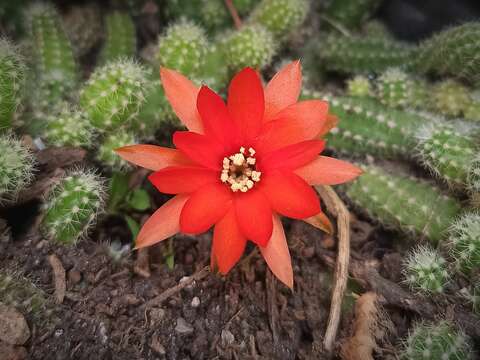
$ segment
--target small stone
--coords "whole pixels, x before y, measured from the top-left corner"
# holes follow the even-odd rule
[[[2,360],[23,360],[27,359],[28,354],[26,349],[23,347],[17,346],[13,346],[9,344],[0,341],[0,353],[2,357]]]
[[[180,317],[177,320],[177,324],[175,328],[175,331],[181,334],[191,334],[194,330],[192,326],[184,319]]]
[[[198,297],[194,297],[192,300],[191,305],[193,308],[197,308],[200,304],[200,299]]]
[[[161,355],[165,355],[166,353],[164,346],[161,343],[158,334],[154,334],[151,341],[150,346],[157,354]]]
[[[151,324],[156,324],[160,322],[164,319],[165,315],[165,310],[161,308],[152,308],[150,311]]]
[[[6,306],[0,303],[0,340],[12,345],[23,345],[27,341],[30,336],[30,331],[27,323],[23,315],[14,308]]]
[[[226,329],[222,330],[221,335],[222,344],[225,346],[226,345],[232,345],[235,339],[233,334],[228,330],[224,330]]]

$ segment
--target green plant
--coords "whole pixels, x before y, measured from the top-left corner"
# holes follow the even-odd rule
[[[448,247],[458,269],[468,274],[474,270],[480,268],[480,214],[475,212],[470,213],[466,213],[453,223],[450,229],[450,234],[448,243]]]
[[[103,140],[98,150],[97,159],[105,165],[114,171],[125,171],[131,168],[131,165],[118,156],[114,151],[115,149],[136,143],[135,137],[131,133],[124,131],[120,131],[122,132],[108,134]]]
[[[389,68],[378,78],[377,85],[377,96],[382,104],[394,108],[402,108],[409,104],[412,98],[413,86],[414,85],[412,79],[404,72],[397,68]]]
[[[443,239],[449,226],[459,214],[462,208],[461,204],[455,199],[444,194],[436,186],[416,178],[390,174],[379,167],[371,165],[361,167],[365,172],[347,187],[345,192],[348,198],[359,210],[367,213],[371,218],[375,219],[386,227],[416,234],[428,238],[434,245]]]
[[[136,117],[145,99],[146,73],[145,69],[137,63],[128,59],[122,59],[107,64],[95,70],[80,93],[80,105],[87,114],[89,119],[94,127],[100,131],[104,131],[115,128],[128,122]]]
[[[204,64],[200,72],[200,80],[211,88],[216,91],[220,91],[224,89],[228,84],[229,76],[228,67],[225,61],[225,53],[224,48],[220,45],[213,44],[208,47],[206,55]]]
[[[412,290],[425,294],[431,294],[443,292],[446,285],[449,280],[449,275],[447,269],[447,264],[444,258],[435,250],[426,246],[419,246],[412,250],[404,262],[403,269],[406,282]]]
[[[371,16],[381,2],[381,0],[359,0],[355,1],[345,0],[331,0],[327,3],[325,11],[327,16],[333,20],[334,20],[349,28],[354,28],[360,25]]]
[[[117,60],[128,57],[134,57],[136,50],[136,33],[135,26],[129,14],[115,11],[105,17],[106,24],[106,37],[103,49],[101,55],[101,61],[104,63]]]
[[[434,110],[444,115],[451,117],[460,117],[466,112],[471,102],[469,91],[465,86],[453,80],[446,80],[436,84],[433,88],[431,105]]]
[[[347,95],[354,97],[373,97],[373,90],[370,81],[366,76],[362,75],[357,75],[347,81]]]
[[[401,358],[407,360],[424,360],[428,359],[435,360],[465,360],[472,359],[472,349],[468,339],[464,333],[460,330],[455,329],[453,325],[443,320],[436,323],[418,323],[414,326],[407,339],[402,350]]]
[[[45,214],[42,224],[42,229],[45,235],[51,239],[61,244],[68,245],[73,245],[86,234],[97,218],[103,207],[105,188],[104,181],[93,170],[78,170],[72,171],[58,182],[49,193],[45,201]]]

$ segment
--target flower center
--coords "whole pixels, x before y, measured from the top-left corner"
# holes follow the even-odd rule
[[[220,178],[222,182],[229,185],[230,189],[234,192],[240,191],[245,192],[253,188],[254,184],[260,181],[261,172],[255,170],[256,159],[255,156],[255,150],[250,147],[247,154],[247,150],[242,146],[238,152],[228,157],[224,157],[223,162],[223,169]]]

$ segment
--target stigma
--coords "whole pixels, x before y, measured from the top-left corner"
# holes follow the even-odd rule
[[[253,188],[255,184],[260,181],[261,176],[261,172],[257,171],[255,166],[256,162],[255,153],[256,153],[254,149],[250,147],[247,151],[244,147],[240,147],[239,152],[223,158],[222,170],[220,180],[224,183],[228,185],[233,192],[246,192]]]

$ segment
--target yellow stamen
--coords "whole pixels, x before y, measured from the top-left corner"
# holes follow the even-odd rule
[[[223,159],[222,166],[222,171],[219,179],[224,183],[229,185],[230,189],[234,192],[240,191],[242,192],[246,192],[254,187],[255,182],[260,181],[261,172],[255,170],[256,159],[254,156],[256,152],[253,148],[248,148],[249,157],[245,158],[245,148],[241,147],[237,153]]]

